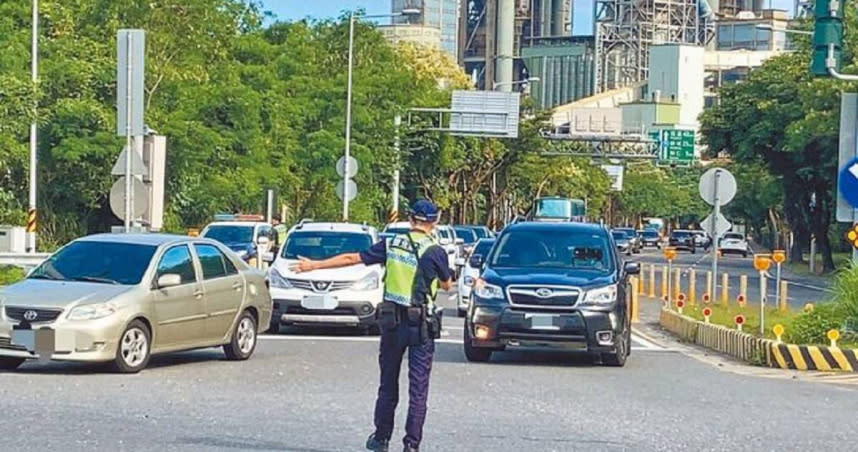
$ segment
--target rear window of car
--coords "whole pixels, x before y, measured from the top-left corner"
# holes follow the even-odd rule
[[[743,240],[744,238],[741,234],[735,233],[726,233],[723,238],[726,239],[730,239]]]

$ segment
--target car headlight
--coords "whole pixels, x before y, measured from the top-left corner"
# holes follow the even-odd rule
[[[480,298],[485,299],[504,299],[504,296],[502,288],[498,286],[486,283],[484,279],[477,279],[473,285],[474,295]]]
[[[70,320],[93,320],[103,318],[114,314],[118,309],[116,306],[110,303],[100,303],[96,304],[86,305],[76,307],[72,309],[67,318]]]
[[[475,282],[475,278],[471,276],[465,276],[463,280],[463,283],[467,286],[473,286]]]
[[[272,267],[268,274],[269,278],[269,285],[272,287],[282,289],[288,289],[293,288],[293,285],[285,278],[275,269]]]
[[[352,289],[361,291],[374,290],[378,289],[379,285],[379,275],[376,273],[372,273],[357,281],[352,285]]]
[[[608,306],[614,303],[617,299],[617,285],[613,284],[611,285],[586,291],[583,301],[584,304],[595,306]]]

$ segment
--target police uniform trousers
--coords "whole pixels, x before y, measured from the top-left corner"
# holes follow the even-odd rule
[[[435,348],[434,339],[430,337],[421,342],[419,325],[409,325],[405,306],[398,306],[400,320],[396,327],[381,330],[379,354],[380,382],[374,415],[374,421],[376,429],[376,437],[382,439],[390,439],[393,431],[395,410],[399,400],[399,378],[402,359],[406,350],[408,351],[409,407],[405,429],[406,433],[403,442],[414,447],[418,447],[422,439],[423,427],[427,411],[427,403],[430,375]]]

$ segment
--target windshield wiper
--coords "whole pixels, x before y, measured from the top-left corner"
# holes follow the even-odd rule
[[[27,279],[35,279],[54,280],[63,280],[65,279],[56,277],[46,274],[41,274],[39,275],[32,275],[27,277]]]
[[[107,278],[96,277],[90,276],[79,276],[71,279],[74,281],[80,281],[91,282],[111,284],[117,285],[120,283],[115,280]]]

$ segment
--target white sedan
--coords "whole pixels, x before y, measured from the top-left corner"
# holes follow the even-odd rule
[[[746,239],[742,234],[736,233],[726,233],[720,240],[719,250],[720,250],[722,254],[740,254],[745,258],[749,253],[749,246]]]

